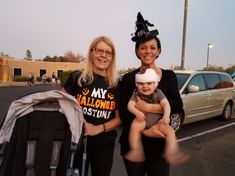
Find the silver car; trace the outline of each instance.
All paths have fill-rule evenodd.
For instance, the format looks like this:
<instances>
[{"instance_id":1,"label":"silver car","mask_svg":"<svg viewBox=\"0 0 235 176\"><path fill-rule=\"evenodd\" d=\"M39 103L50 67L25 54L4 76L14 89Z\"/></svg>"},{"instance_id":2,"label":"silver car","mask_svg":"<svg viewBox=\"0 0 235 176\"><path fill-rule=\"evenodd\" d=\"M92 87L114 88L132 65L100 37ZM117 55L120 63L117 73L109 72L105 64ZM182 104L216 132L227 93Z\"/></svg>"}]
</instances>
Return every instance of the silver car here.
<instances>
[{"instance_id":1,"label":"silver car","mask_svg":"<svg viewBox=\"0 0 235 176\"><path fill-rule=\"evenodd\" d=\"M171 115L171 125L174 129L177 132L183 124L190 123L205 119L210 118L217 116L220 116L222 120L227 120L231 117L233 104L235 101L235 85L231 78L227 73L207 71L175 71L177 77L179 90L181 96L183 101L183 112L177 113Z\"/></svg>"}]
</instances>

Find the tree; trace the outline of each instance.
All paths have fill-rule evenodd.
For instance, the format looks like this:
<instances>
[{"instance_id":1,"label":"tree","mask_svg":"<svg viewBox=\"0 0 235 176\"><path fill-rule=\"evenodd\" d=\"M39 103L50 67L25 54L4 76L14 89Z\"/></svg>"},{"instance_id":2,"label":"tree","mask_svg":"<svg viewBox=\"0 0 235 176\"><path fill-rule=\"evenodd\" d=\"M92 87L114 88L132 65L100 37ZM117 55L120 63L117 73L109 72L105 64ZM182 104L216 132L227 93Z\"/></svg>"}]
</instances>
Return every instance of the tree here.
<instances>
[{"instance_id":1,"label":"tree","mask_svg":"<svg viewBox=\"0 0 235 176\"><path fill-rule=\"evenodd\" d=\"M84 60L84 56L83 58L80 54L75 55L77 54L75 54L71 51L67 51L64 55L65 61L68 62L74 62L79 63Z\"/></svg>"},{"instance_id":2,"label":"tree","mask_svg":"<svg viewBox=\"0 0 235 176\"><path fill-rule=\"evenodd\" d=\"M9 55L4 53L5 52L1 52L0 55L0 56L9 57Z\"/></svg>"},{"instance_id":3,"label":"tree","mask_svg":"<svg viewBox=\"0 0 235 176\"><path fill-rule=\"evenodd\" d=\"M176 66L172 69L175 70L181 70L181 66Z\"/></svg>"},{"instance_id":4,"label":"tree","mask_svg":"<svg viewBox=\"0 0 235 176\"><path fill-rule=\"evenodd\" d=\"M235 70L235 65L231 65L227 68L226 68L225 72L229 73L227 74L232 74Z\"/></svg>"},{"instance_id":5,"label":"tree","mask_svg":"<svg viewBox=\"0 0 235 176\"><path fill-rule=\"evenodd\" d=\"M25 60L31 61L32 59L32 54L30 50L28 50L30 49L26 50L26 55Z\"/></svg>"},{"instance_id":6,"label":"tree","mask_svg":"<svg viewBox=\"0 0 235 176\"><path fill-rule=\"evenodd\" d=\"M52 58L49 56L45 56L47 57L43 58L43 61L50 62L55 62L55 58L56 57Z\"/></svg>"},{"instance_id":7,"label":"tree","mask_svg":"<svg viewBox=\"0 0 235 176\"><path fill-rule=\"evenodd\" d=\"M212 71L216 71L223 72L226 70L221 66L215 66L209 65L208 69L207 67L205 67L201 70Z\"/></svg>"},{"instance_id":8,"label":"tree","mask_svg":"<svg viewBox=\"0 0 235 176\"><path fill-rule=\"evenodd\" d=\"M118 74L122 75L132 71L136 69L137 68L134 67L130 68L118 70Z\"/></svg>"},{"instance_id":9,"label":"tree","mask_svg":"<svg viewBox=\"0 0 235 176\"><path fill-rule=\"evenodd\" d=\"M73 51L69 51L65 53L64 56L53 56L55 57L46 56L44 59L43 57L43 61L52 62L71 62L80 63L84 61L85 59L82 55L78 54L77 55L73 53L71 52Z\"/></svg>"}]
</instances>

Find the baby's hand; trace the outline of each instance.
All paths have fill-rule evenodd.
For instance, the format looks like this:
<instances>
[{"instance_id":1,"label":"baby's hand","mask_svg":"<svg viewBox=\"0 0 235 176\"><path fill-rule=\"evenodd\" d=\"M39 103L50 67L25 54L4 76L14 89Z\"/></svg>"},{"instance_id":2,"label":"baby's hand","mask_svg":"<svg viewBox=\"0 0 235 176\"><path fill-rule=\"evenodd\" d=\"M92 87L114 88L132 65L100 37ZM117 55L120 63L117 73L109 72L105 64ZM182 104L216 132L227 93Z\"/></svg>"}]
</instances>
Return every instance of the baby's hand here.
<instances>
[{"instance_id":1,"label":"baby's hand","mask_svg":"<svg viewBox=\"0 0 235 176\"><path fill-rule=\"evenodd\" d=\"M138 121L142 121L145 120L145 116L143 112L139 111L137 111L135 115Z\"/></svg>"},{"instance_id":2,"label":"baby's hand","mask_svg":"<svg viewBox=\"0 0 235 176\"><path fill-rule=\"evenodd\" d=\"M170 123L170 119L169 116L163 116L162 120L164 124L169 124Z\"/></svg>"},{"instance_id":3,"label":"baby's hand","mask_svg":"<svg viewBox=\"0 0 235 176\"><path fill-rule=\"evenodd\" d=\"M144 113L148 111L146 110L148 105L148 103L147 103L139 98L140 97L137 97L137 101L135 107L140 111Z\"/></svg>"}]
</instances>

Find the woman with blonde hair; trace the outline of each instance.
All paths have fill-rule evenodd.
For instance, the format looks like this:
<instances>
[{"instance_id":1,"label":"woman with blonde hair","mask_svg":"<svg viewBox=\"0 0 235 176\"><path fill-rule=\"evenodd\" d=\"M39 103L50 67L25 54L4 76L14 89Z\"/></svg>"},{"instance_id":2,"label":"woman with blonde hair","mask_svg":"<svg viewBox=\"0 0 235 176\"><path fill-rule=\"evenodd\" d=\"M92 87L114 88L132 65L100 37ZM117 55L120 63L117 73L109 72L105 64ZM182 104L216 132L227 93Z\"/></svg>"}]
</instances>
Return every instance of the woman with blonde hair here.
<instances>
[{"instance_id":1,"label":"woman with blonde hair","mask_svg":"<svg viewBox=\"0 0 235 176\"><path fill-rule=\"evenodd\" d=\"M79 72L72 72L66 82L63 86L62 91L66 92L74 96L82 107L85 121L84 124L85 134L87 137L87 145L86 176L87 174L88 166L91 165L91 172L92 176L109 176L112 168L115 140L117 134L115 129L119 126L121 122L119 116L118 106L119 98L119 92L117 88L116 65L116 54L114 45L108 37L104 36L100 36L93 40L89 48L88 52L86 65L83 71ZM81 160L81 155L78 159Z\"/></svg>"}]
</instances>

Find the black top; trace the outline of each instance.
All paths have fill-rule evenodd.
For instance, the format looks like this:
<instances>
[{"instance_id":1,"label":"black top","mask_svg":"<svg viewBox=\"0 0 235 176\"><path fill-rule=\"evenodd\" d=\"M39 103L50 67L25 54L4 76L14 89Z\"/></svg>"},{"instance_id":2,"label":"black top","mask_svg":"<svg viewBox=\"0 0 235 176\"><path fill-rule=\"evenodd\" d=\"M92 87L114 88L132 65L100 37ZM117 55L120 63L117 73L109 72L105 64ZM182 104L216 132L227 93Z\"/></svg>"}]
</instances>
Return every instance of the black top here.
<instances>
[{"instance_id":1,"label":"black top","mask_svg":"<svg viewBox=\"0 0 235 176\"><path fill-rule=\"evenodd\" d=\"M129 151L129 147L128 138L130 127L132 121L135 117L133 114L128 111L127 106L129 100L132 94L134 89L136 89L135 80L135 74L141 70L137 69L129 73L125 74L120 82L120 95L121 95L119 108L120 116L123 126L123 130L120 138L121 148L121 154L124 154ZM170 70L163 70L162 68L162 77L159 83L158 88L159 90L160 88L168 100L170 104L171 108L171 113L180 112L182 112L183 105L182 100L179 93L177 80L176 76L174 72ZM144 142L144 146L150 144L148 145L153 145L154 149L152 150L159 150L159 152L162 152L164 148L164 144L164 140L156 138L153 138L143 137ZM156 158L162 155L160 154L162 153L157 153L155 154L159 156L155 156L152 152L152 158ZM155 142L158 141L163 144L159 145L159 142ZM154 146L157 145L159 146Z\"/></svg>"},{"instance_id":2,"label":"black top","mask_svg":"<svg viewBox=\"0 0 235 176\"><path fill-rule=\"evenodd\" d=\"M67 92L75 97L83 110L84 117L86 121L95 125L101 124L109 121L115 117L115 111L118 107L119 95L119 91L117 87L113 87L109 88L105 77L95 74L94 75L94 79L91 84L83 83L81 87L77 84L77 80L80 74L81 73L77 72L72 72L63 87ZM108 142L108 140L116 138L116 132L114 129L113 131L104 133L94 136L89 136L90 141L97 143Z\"/></svg>"}]
</instances>

